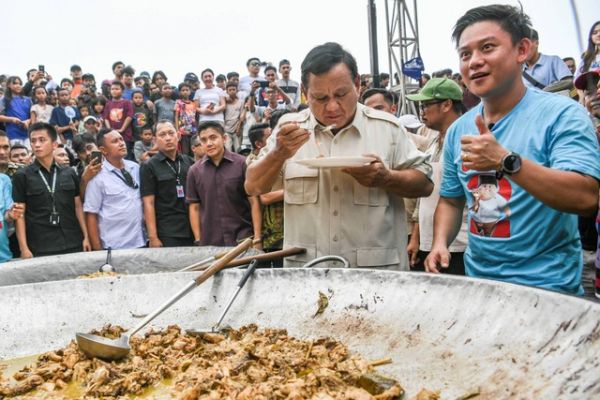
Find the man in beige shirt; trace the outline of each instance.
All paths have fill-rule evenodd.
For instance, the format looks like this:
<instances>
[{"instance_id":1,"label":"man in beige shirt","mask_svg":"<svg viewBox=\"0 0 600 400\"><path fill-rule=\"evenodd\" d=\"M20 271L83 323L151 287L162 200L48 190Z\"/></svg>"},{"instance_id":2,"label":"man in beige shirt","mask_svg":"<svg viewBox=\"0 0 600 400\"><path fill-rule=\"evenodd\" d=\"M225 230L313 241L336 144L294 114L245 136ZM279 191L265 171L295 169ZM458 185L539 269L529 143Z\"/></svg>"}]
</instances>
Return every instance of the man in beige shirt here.
<instances>
[{"instance_id":1,"label":"man in beige shirt","mask_svg":"<svg viewBox=\"0 0 600 400\"><path fill-rule=\"evenodd\" d=\"M384 112L367 108L357 102L360 80L354 58L337 43L327 43L311 50L302 64L302 85L310 108L298 114L288 114L282 117L274 134L258 160L248 168L245 187L249 195L257 195L269 191L278 178L284 178L284 247L299 246L307 249L306 254L286 259L286 266L298 266L318 256L333 254L346 258L353 267L387 267L397 269L407 269L405 212L402 197L417 197L430 195L433 186L429 178L431 171L426 155L418 151L395 117ZM320 156L331 157L371 155L375 160L367 165L356 167L321 169L311 168L296 162L303 159L313 159Z\"/></svg>"}]
</instances>

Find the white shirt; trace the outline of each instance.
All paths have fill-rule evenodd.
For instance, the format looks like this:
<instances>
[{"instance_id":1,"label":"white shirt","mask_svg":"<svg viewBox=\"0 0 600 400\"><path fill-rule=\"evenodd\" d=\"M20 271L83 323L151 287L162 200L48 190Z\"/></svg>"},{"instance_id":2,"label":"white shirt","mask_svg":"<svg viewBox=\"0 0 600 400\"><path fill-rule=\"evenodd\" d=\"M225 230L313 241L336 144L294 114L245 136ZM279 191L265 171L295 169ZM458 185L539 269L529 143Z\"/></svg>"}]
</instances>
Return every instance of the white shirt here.
<instances>
[{"instance_id":1,"label":"white shirt","mask_svg":"<svg viewBox=\"0 0 600 400\"><path fill-rule=\"evenodd\" d=\"M143 230L143 212L139 186L139 165L129 160L124 160L125 168L137 184L137 188L130 187L122 180L123 176L120 170L104 159L100 173L89 182L86 188L84 206L83 211L98 214L98 224L101 243L103 248L122 249L143 247L146 242Z\"/></svg>"}]
</instances>

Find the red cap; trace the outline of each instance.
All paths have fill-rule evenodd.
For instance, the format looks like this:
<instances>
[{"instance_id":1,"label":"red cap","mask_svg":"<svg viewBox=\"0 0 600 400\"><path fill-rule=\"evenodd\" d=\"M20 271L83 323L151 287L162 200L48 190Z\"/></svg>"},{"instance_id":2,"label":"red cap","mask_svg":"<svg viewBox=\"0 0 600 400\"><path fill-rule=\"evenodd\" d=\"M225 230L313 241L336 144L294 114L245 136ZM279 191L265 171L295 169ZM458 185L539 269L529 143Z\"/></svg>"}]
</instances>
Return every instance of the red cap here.
<instances>
[{"instance_id":1,"label":"red cap","mask_svg":"<svg viewBox=\"0 0 600 400\"><path fill-rule=\"evenodd\" d=\"M600 68L597 69L593 70L592 70L580 75L574 82L574 86L578 89L582 90L586 90L587 88L587 80L589 76L595 75L596 77L600 76Z\"/></svg>"}]
</instances>

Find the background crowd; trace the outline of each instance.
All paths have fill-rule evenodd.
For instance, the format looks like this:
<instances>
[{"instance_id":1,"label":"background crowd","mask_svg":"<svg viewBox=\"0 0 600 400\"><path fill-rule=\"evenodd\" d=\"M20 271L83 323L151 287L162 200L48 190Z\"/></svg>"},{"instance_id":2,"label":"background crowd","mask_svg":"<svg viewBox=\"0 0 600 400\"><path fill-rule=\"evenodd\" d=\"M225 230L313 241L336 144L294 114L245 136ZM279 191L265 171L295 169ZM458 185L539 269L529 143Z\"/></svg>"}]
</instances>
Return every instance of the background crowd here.
<instances>
[{"instance_id":1,"label":"background crowd","mask_svg":"<svg viewBox=\"0 0 600 400\"><path fill-rule=\"evenodd\" d=\"M274 187L270 193L249 197L244 190L245 170L267 144L272 131L283 114L302 111L308 107L299 83L291 78L292 65L284 59L274 66L250 57L245 73L231 72L217 74L209 68L185 74L181 81L168 78L162 70L150 74L119 61L112 63L112 77L100 81L77 65L71 66L70 75L59 80L41 65L27 71L24 77L0 75L0 153L1 215L0 259L58 254L95 249L198 245L233 245L240 239L254 234L256 247L269 251L282 248L284 187ZM361 75L359 96L363 104L396 115L421 152L428 154L432 163L439 162L447 128L462 114L480 102L467 88L459 74L448 69L421 76L418 94L409 95L419 113L399 115L399 97L392 89L399 77L381 73L378 87L373 87L373 78L368 74ZM587 50L579 57L547 55L539 51L544 39L531 31L532 49L522 71L526 87L564 94L586 108L600 136L600 102L598 98L598 77L600 73L600 21L590 27ZM431 249L433 216L437 201L435 195L415 201L406 200L410 237L408 251L411 267L424 270L423 261ZM581 245L588 250L596 249L599 239L593 219L580 217ZM463 274L462 256L467 246L466 219L462 231L451 249L454 262L448 272ZM442 175L434 169L433 183L439 186ZM476 227L485 233L486 225Z\"/></svg>"}]
</instances>

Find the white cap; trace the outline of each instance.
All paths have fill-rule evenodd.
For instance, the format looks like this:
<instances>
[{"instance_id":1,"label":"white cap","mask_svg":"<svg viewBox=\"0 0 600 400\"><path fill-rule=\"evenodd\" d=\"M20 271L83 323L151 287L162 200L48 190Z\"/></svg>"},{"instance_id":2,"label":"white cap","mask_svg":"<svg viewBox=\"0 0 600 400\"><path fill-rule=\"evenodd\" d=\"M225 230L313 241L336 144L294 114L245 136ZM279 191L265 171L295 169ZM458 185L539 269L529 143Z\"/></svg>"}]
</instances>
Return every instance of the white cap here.
<instances>
[{"instance_id":1,"label":"white cap","mask_svg":"<svg viewBox=\"0 0 600 400\"><path fill-rule=\"evenodd\" d=\"M399 122L400 120L401 125L408 129L416 129L422 126L423 125L421 121L420 121L418 117L412 114L407 114L399 117Z\"/></svg>"},{"instance_id":2,"label":"white cap","mask_svg":"<svg viewBox=\"0 0 600 400\"><path fill-rule=\"evenodd\" d=\"M92 121L97 122L97 118L93 116L89 115L87 116L83 119L83 121L84 123L90 120L94 120Z\"/></svg>"}]
</instances>

